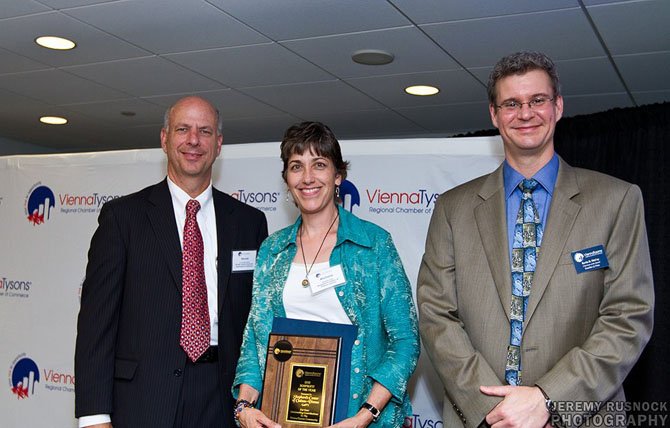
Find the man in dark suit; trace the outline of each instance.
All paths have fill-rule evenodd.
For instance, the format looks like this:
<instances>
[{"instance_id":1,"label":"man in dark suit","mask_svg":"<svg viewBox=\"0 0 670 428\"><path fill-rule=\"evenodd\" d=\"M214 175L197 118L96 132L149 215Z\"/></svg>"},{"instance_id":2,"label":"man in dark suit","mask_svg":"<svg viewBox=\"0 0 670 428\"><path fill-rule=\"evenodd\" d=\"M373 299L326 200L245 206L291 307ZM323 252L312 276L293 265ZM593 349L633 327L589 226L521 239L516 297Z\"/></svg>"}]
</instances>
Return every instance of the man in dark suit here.
<instances>
[{"instance_id":1,"label":"man in dark suit","mask_svg":"<svg viewBox=\"0 0 670 428\"><path fill-rule=\"evenodd\" d=\"M625 426L623 382L652 334L654 295L641 192L638 186L592 171L571 167L554 152L554 129L564 110L555 64L541 53L522 52L500 59L489 77L489 111L493 123L500 131L506 159L496 171L450 190L438 198L430 224L417 285L417 293L422 341L444 386L443 426L539 427L548 425L579 426L587 422L604 426Z\"/></svg>"},{"instance_id":2,"label":"man in dark suit","mask_svg":"<svg viewBox=\"0 0 670 428\"><path fill-rule=\"evenodd\" d=\"M264 214L213 188L212 183L212 165L220 152L222 143L221 123L218 110L203 98L185 97L167 110L160 143L167 156L167 178L159 183L105 204L99 216L99 225L91 241L79 315L75 357L76 393L75 414L81 426L124 427L225 427L234 425L232 413L234 402L230 391L251 299L252 277L256 251L267 235L267 223ZM187 265L187 259L195 250L201 262ZM193 204L199 207L187 214ZM198 325L191 329L196 318Z\"/></svg>"}]
</instances>

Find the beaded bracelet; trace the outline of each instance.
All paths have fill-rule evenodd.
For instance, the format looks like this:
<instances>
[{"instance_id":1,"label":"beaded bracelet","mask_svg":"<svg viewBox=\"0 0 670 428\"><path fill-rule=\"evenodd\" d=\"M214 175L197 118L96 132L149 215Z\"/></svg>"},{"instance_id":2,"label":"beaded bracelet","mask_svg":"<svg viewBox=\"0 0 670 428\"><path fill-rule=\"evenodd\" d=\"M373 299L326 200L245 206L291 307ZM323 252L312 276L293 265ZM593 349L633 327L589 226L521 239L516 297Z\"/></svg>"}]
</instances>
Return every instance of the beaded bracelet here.
<instances>
[{"instance_id":1,"label":"beaded bracelet","mask_svg":"<svg viewBox=\"0 0 670 428\"><path fill-rule=\"evenodd\" d=\"M253 403L243 399L241 399L236 401L234 408L234 419L237 426L240 427L239 418L240 413L246 408L255 408L255 403Z\"/></svg>"}]
</instances>

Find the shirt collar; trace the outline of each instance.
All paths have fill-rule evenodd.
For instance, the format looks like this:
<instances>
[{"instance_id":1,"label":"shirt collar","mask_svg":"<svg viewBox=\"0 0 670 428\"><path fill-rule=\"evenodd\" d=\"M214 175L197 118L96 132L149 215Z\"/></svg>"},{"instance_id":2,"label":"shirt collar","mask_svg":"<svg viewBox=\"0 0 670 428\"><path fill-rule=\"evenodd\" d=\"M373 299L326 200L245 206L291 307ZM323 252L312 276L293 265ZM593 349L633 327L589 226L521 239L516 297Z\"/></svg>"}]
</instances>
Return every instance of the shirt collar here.
<instances>
[{"instance_id":1,"label":"shirt collar","mask_svg":"<svg viewBox=\"0 0 670 428\"><path fill-rule=\"evenodd\" d=\"M178 212L185 212L187 202L192 199L197 200L200 204L202 210L212 203L213 196L212 195L212 183L210 183L204 191L195 198L193 198L189 195L168 177L167 178L168 187L172 198L173 204Z\"/></svg>"},{"instance_id":2,"label":"shirt collar","mask_svg":"<svg viewBox=\"0 0 670 428\"><path fill-rule=\"evenodd\" d=\"M547 191L549 195L553 195L553 190L556 182L559 166L559 161L558 156L555 152L550 161L539 170L532 178L539 182L542 187ZM517 171L505 160L503 163L503 176L506 199L510 197L519 184L525 177Z\"/></svg>"},{"instance_id":3,"label":"shirt collar","mask_svg":"<svg viewBox=\"0 0 670 428\"><path fill-rule=\"evenodd\" d=\"M365 222L338 205L339 217L339 221L336 246L347 240L359 245L367 247L371 247L372 243L371 239L367 233L364 224ZM283 242L278 242L270 249L275 255L283 250L291 244L296 245L297 233L302 222L302 216L299 216L294 224L288 229L288 239Z\"/></svg>"}]
</instances>

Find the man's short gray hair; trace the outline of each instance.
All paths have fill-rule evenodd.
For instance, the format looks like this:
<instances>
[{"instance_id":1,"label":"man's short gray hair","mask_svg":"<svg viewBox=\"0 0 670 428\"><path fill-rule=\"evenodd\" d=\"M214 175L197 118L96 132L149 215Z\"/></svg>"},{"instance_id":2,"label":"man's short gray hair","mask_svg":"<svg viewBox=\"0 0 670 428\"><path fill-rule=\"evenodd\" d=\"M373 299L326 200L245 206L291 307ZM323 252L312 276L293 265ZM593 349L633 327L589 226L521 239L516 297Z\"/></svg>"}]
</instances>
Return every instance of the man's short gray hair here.
<instances>
[{"instance_id":1,"label":"man's short gray hair","mask_svg":"<svg viewBox=\"0 0 670 428\"><path fill-rule=\"evenodd\" d=\"M546 72L550 78L552 86L554 92L553 97L560 96L560 84L555 65L551 59L543 53L526 51L515 53L501 58L496 64L490 74L487 86L488 98L491 105L497 105L497 93L496 86L499 80L512 75L524 74L529 71L536 70L542 70Z\"/></svg>"}]
</instances>

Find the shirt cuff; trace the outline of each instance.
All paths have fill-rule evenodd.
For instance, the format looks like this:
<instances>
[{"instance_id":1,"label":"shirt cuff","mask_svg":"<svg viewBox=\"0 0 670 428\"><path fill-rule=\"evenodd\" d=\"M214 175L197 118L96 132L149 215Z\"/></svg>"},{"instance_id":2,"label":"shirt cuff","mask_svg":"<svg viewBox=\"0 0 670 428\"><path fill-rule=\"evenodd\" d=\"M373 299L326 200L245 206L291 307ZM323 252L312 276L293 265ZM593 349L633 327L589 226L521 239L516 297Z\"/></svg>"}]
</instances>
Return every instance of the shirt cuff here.
<instances>
[{"instance_id":1,"label":"shirt cuff","mask_svg":"<svg viewBox=\"0 0 670 428\"><path fill-rule=\"evenodd\" d=\"M111 418L109 414L97 414L99 415L84 416L80 417L78 423L79 428L87 427L93 425L107 423L111 423Z\"/></svg>"}]
</instances>

